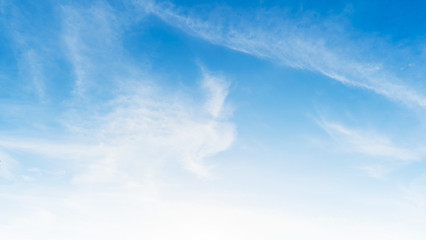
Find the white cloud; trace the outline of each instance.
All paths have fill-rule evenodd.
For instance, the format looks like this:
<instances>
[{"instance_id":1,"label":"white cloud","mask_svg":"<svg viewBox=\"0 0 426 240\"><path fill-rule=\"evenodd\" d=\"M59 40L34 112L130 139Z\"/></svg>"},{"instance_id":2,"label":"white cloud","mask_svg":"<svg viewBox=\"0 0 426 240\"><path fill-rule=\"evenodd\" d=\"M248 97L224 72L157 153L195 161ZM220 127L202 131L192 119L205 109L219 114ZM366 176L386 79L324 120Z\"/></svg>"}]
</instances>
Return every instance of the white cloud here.
<instances>
[{"instance_id":1,"label":"white cloud","mask_svg":"<svg viewBox=\"0 0 426 240\"><path fill-rule=\"evenodd\" d=\"M178 96L172 94L154 93L161 90L149 90L141 86L131 85L132 92L124 93L113 100L105 104L104 108L111 108L107 112L90 115L85 115L86 120L76 119L63 119L74 131L73 143L51 139L26 140L20 139L1 139L0 147L30 152L56 159L65 159L72 160L82 168L77 177L78 181L114 181L118 176L133 178L161 165L176 161L180 162L184 167L200 176L209 176L209 167L204 164L204 159L229 148L234 140L234 125L221 116L227 92L223 79L217 80L214 76L204 73L203 85L208 92L205 105L187 102ZM73 111L72 114L80 115L87 113ZM214 102L214 113L211 108L210 102ZM71 137L62 135L63 140Z\"/></svg>"},{"instance_id":2,"label":"white cloud","mask_svg":"<svg viewBox=\"0 0 426 240\"><path fill-rule=\"evenodd\" d=\"M228 88L227 90L228 85L224 79L218 77L214 77L207 73L205 69L203 69L204 81L203 79L202 86L208 91L209 98L205 106L209 113L214 117L219 117L224 109L224 104L226 97L228 94Z\"/></svg>"},{"instance_id":3,"label":"white cloud","mask_svg":"<svg viewBox=\"0 0 426 240\"><path fill-rule=\"evenodd\" d=\"M69 6L62 6L62 27L63 31L61 37L65 46L66 54L74 69L75 80L74 91L75 96L82 96L87 95L86 91L96 89L102 89L96 82L103 81L107 86L112 76L108 75L114 71L118 72L122 66L119 60L121 56L121 42L119 41L120 31L119 27L121 23L116 17L112 8L105 4L98 3L93 5L88 8L81 8Z\"/></svg>"},{"instance_id":4,"label":"white cloud","mask_svg":"<svg viewBox=\"0 0 426 240\"><path fill-rule=\"evenodd\" d=\"M99 4L87 9L63 7L63 40L76 77L74 92L78 99L74 99L62 105L66 113L60 116L67 129L61 129L56 133L38 138L10 137L3 135L0 139L0 158L11 165L0 165L0 175L15 181L14 185L1 186L0 197L2 216L0 223L0 236L5 239L171 239L334 239L418 239L414 234L422 231L408 231L392 228L392 234L386 231L387 223L368 224L356 219L282 214L224 204L211 204L196 202L187 192L169 193L167 188L157 182L162 172L179 172L168 175L167 184L182 184L180 168L185 168L201 178L212 174L209 157L229 149L235 139L235 127L227 114L228 82L223 78L204 70L201 85L205 102L187 93L168 92L157 86L132 63L120 58L121 46L117 20L113 10L106 5ZM384 152L391 151L402 159L410 160L416 157L397 147L391 142L378 137L379 149L378 154L359 143L369 136L343 128L330 126L330 131L345 138L358 151L383 156ZM230 47L266 58L282 53L282 49L269 49L267 54L263 53L265 46L255 39L239 38L237 32ZM24 181L15 180L14 161L8 153L16 153L18 162L23 163ZM100 88L110 93L98 101L88 101L82 96L90 97ZM305 58L298 59L290 66L306 68ZM196 193L201 195L207 192L217 199L220 193L204 189ZM210 33L202 33L208 38Z\"/></svg>"},{"instance_id":5,"label":"white cloud","mask_svg":"<svg viewBox=\"0 0 426 240\"><path fill-rule=\"evenodd\" d=\"M217 78L211 74L204 72L200 91L205 92L205 102L200 102L190 96L165 91L152 85L147 86L142 82L131 82L113 99L93 108L87 114L87 108L81 110L75 109L64 117L64 121L72 131L54 138L34 139L3 137L0 141L0 147L6 151L21 152L19 161L30 161L35 158L46 163L37 165L37 171L28 170L28 174L34 174L34 180L31 184L20 182L24 189L4 189L0 195L0 205L14 204L10 212L6 210L0 223L0 237L11 239L114 239L118 238L131 239L197 239L202 236L209 240L218 237L229 239L238 235L250 236L241 230L246 224L235 230L227 225L233 220L240 221L252 213L216 206L198 206L157 199L156 192L161 190L156 183L162 170L180 171L175 166L181 166L200 177L210 176L209 164L204 163L207 158L229 148L233 141L235 133L234 125L223 114L228 85L223 77ZM45 174L56 171L52 165L58 165L68 173L63 184L45 184L37 178L38 174ZM7 177L14 175L2 165L0 173ZM260 219L253 215L251 225L256 224ZM68 176L71 177L72 187L67 184ZM238 214L230 220L228 214ZM49 179L57 179L53 176L43 175ZM83 120L77 115L84 115Z\"/></svg>"},{"instance_id":6,"label":"white cloud","mask_svg":"<svg viewBox=\"0 0 426 240\"><path fill-rule=\"evenodd\" d=\"M390 99L414 106L426 107L426 97L418 89L407 84L410 79L402 79L394 72L380 62L370 60L362 55L370 54L374 49L370 46L364 46L369 40L363 39L360 43L349 40L349 33L344 31L344 27L336 21L312 19L306 16L297 18L289 16L284 13L264 10L252 13L246 13L240 10L231 11L225 8L218 12L213 10L200 14L196 14L189 9L180 9L168 4L153 4L149 2L149 8L145 1L134 1L145 11L149 11L169 24L177 27L193 35L222 46L295 68L305 69L318 72L344 84L371 90ZM374 57L380 59L379 55ZM201 9L197 11L206 11Z\"/></svg>"},{"instance_id":7,"label":"white cloud","mask_svg":"<svg viewBox=\"0 0 426 240\"><path fill-rule=\"evenodd\" d=\"M55 134L56 138L45 138L35 139L6 137L0 138L0 146L6 150L14 150L39 156L43 159L64 161L65 167L75 175L75 182L85 182L132 181L128 179L149 175L162 165L171 162L178 162L187 169L200 176L208 176L210 167L204 163L204 159L229 148L233 141L235 132L233 124L227 120L225 101L228 93L228 84L224 78L209 73L203 69L202 90L205 94L205 102L201 102L184 93L180 97L177 92L166 92L157 86L141 64L126 58L122 47L121 36L122 27L132 21L125 17L121 19L115 10L105 3L98 3L85 8L62 4L58 9L62 20L60 41L64 44L66 55L73 68L75 76L75 84L72 90L74 96L61 105L65 108L61 111L62 123L67 129L61 133ZM26 57L36 90L41 97L45 96L41 62L45 56L39 56L37 51L29 51Z\"/></svg>"},{"instance_id":8,"label":"white cloud","mask_svg":"<svg viewBox=\"0 0 426 240\"><path fill-rule=\"evenodd\" d=\"M318 123L335 141L338 145L347 151L350 151L375 157L379 157L391 160L413 161L418 160L422 157L422 151L404 148L396 145L388 138L371 131L362 130L349 128L337 123L336 123L323 120Z\"/></svg>"}]
</instances>

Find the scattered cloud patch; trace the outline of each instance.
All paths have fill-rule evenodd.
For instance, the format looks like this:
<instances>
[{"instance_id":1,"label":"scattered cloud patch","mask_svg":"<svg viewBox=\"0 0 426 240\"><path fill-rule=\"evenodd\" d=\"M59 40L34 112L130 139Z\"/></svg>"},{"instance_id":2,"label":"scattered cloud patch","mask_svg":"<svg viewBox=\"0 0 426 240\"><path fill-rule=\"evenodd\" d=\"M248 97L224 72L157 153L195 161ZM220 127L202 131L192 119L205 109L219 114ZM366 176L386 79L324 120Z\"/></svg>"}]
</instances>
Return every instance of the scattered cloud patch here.
<instances>
[{"instance_id":1,"label":"scattered cloud patch","mask_svg":"<svg viewBox=\"0 0 426 240\"><path fill-rule=\"evenodd\" d=\"M60 143L54 139L27 140L23 139L4 139L0 141L0 146L46 156L50 158L75 161L81 168L77 173L76 181L103 182L115 181L119 178L131 179L139 176L147 175L161 165L177 161L187 169L201 177L209 176L209 167L204 163L205 159L230 147L234 139L235 131L234 125L221 115L227 92L227 85L223 79L217 79L212 75L204 74L203 85L207 91L206 104L187 103L176 95L156 95L155 90L142 90L143 86L131 86L133 93L120 95L106 104L109 108L107 112L87 116L86 121L77 118L64 120L74 131L74 136L72 142ZM213 113L210 103L214 103ZM63 135L63 139L71 138ZM79 114L73 110L73 114Z\"/></svg>"}]
</instances>

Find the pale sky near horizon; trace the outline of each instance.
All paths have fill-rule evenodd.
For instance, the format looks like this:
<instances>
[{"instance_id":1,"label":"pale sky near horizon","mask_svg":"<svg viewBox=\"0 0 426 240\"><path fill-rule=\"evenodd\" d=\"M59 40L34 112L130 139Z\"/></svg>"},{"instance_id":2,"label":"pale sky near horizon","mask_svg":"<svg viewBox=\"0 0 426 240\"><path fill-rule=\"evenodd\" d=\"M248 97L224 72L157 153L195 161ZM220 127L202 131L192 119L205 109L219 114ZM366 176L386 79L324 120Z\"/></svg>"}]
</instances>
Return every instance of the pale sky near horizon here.
<instances>
[{"instance_id":1,"label":"pale sky near horizon","mask_svg":"<svg viewBox=\"0 0 426 240\"><path fill-rule=\"evenodd\" d=\"M104 239L144 240L253 239L325 240L356 239L377 240L426 239L426 56L426 5L421 1L289 1L207 1L101 0L97 1L69 0L16 1L0 0L0 238L9 240Z\"/></svg>"}]
</instances>

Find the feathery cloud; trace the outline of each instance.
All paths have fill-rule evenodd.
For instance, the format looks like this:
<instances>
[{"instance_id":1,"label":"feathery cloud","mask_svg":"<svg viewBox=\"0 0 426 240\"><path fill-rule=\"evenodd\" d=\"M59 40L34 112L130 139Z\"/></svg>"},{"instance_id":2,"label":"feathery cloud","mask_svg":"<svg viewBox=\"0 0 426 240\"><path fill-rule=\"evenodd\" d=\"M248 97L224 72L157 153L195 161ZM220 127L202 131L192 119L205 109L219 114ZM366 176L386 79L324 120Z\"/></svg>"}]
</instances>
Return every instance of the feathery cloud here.
<instances>
[{"instance_id":1,"label":"feathery cloud","mask_svg":"<svg viewBox=\"0 0 426 240\"><path fill-rule=\"evenodd\" d=\"M217 11L208 11L196 8L201 14L197 14L189 9L176 8L171 4L164 4L141 1L134 1L143 11L150 12L169 24L178 28L192 35L206 40L214 44L220 45L284 65L295 68L318 72L343 84L367 89L395 101L411 106L426 107L426 96L416 88L410 85L410 80L402 78L391 68L386 66L380 57L362 57L366 55L371 56L374 49L363 41L357 42L350 40L350 33L344 31L344 25L339 25L336 21L311 19L307 16L303 17L297 17L291 16L285 12L267 11L259 11L252 13L224 8Z\"/></svg>"},{"instance_id":2,"label":"feathery cloud","mask_svg":"<svg viewBox=\"0 0 426 240\"><path fill-rule=\"evenodd\" d=\"M392 160L410 161L419 160L422 156L422 152L417 150L407 149L396 145L388 138L374 132L349 128L337 123L336 123L323 120L318 123L336 142L340 146L347 150L375 157L381 157Z\"/></svg>"}]
</instances>

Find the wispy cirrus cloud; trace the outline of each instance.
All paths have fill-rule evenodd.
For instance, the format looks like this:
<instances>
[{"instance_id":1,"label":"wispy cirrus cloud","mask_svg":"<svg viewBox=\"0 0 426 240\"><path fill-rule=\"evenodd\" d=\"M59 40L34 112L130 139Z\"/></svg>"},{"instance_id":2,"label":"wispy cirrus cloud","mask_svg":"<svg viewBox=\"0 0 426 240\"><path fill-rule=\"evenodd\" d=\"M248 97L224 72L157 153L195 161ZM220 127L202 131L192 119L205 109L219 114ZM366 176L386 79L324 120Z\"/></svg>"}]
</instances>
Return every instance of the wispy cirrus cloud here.
<instances>
[{"instance_id":1,"label":"wispy cirrus cloud","mask_svg":"<svg viewBox=\"0 0 426 240\"><path fill-rule=\"evenodd\" d=\"M54 45L46 44L66 60L64 76L72 75L73 84L58 84L53 90L70 93L46 113L46 118L53 118L56 125L32 132L17 131L12 127L1 132L0 143L0 181L7 183L1 185L0 200L2 215L0 222L0 237L7 239L211 239L424 239L424 227L400 225L401 217L394 224L386 216L374 218L368 209L358 209L359 203L336 206L333 192L343 195L339 188L319 188L311 180L320 178L306 178L306 187L297 179L306 177L302 171L298 178L280 178L292 170L280 172L281 160L273 161L268 157L280 155L284 148L255 160L240 161L254 156L232 154L228 158L237 162L223 166L229 175L218 181L207 178L215 173L212 157L231 148L236 136L236 128L230 116L228 97L230 84L225 76L201 68L198 87L192 84L181 89L162 88L141 64L125 56L121 32L127 20L120 19L118 11L105 2L57 6L60 29ZM399 85L394 88L376 83L367 77L383 71L380 67L357 60L349 61L328 43L306 34L313 29L302 25L292 26L293 19L283 24L290 31L277 29L278 24L270 22L272 34L261 24L249 27L244 17L236 25L216 24L194 15L181 14L178 9L163 7L148 1L143 3L147 12L152 12L169 23L212 42L292 67L320 72L344 83L370 89L387 96L389 91L405 89ZM406 162L416 161L421 155L378 133L351 128L340 124L325 121L322 126L347 151L379 158L390 158ZM338 216L331 211L321 215L316 199L296 192L311 192L314 188L328 197L327 202L340 212L347 207L357 213L349 216L346 211ZM34 69L27 69L33 80L44 79L43 64L32 64ZM277 182L282 183L288 180L298 189L289 193L281 183L270 193L267 189ZM279 203L283 208L272 206L270 198L295 200L296 204ZM39 63L47 57L35 47L33 61ZM33 120L32 103L19 115ZM258 193L262 201L252 205L252 197ZM408 103L416 103L404 96L395 99ZM294 206L300 206L305 210L291 214ZM47 81L39 86L49 88L52 83ZM371 170L371 174L381 175L381 171ZM395 210L394 205L379 210ZM50 91L38 91L49 97ZM8 109L15 110L14 105L8 105ZM254 170L246 171L246 164ZM131 15L132 21L140 16ZM333 66L343 62L345 66ZM277 172L269 171L277 166ZM175 47L173 42L168 46Z\"/></svg>"},{"instance_id":2,"label":"wispy cirrus cloud","mask_svg":"<svg viewBox=\"0 0 426 240\"><path fill-rule=\"evenodd\" d=\"M195 239L207 233L216 234L211 236L232 237L227 234L243 234L239 229L217 232L226 225L219 224L228 214L237 212L257 216L249 211L217 206L199 205L196 210L193 205L186 205L174 202L173 198L162 198L157 196L157 192L163 192L163 188L158 186L162 182L163 172L180 172L183 168L201 178L212 176L211 166L215 163L209 163L208 158L229 148L233 143L235 136L235 127L226 114L228 87L226 80L204 70L200 84L202 101L182 92L167 92L155 85L132 81L126 83L121 92L101 106L89 106L81 110L75 109L64 115L62 121L68 130L52 138L2 137L0 141L0 177L22 184L22 178L27 175L31 186L37 189L37 193L24 189L4 189L0 195L0 201L3 206L12 203L20 208L19 212L3 212L5 218L1 221L0 236L10 238L54 239L60 236L66 239L90 239L95 236L104 239L113 239L121 236L130 239L146 238L155 239L164 239L177 236L182 239ZM41 179L58 179L57 173L62 174L59 178L66 183L59 186L40 184ZM31 161L38 161L38 169L26 169L32 165ZM261 234L269 228L266 224L258 230ZM256 223L258 218L252 217L255 221L241 224L243 226ZM70 235L64 236L62 231L72 231ZM116 229L106 234L104 228ZM208 217L199 223L201 216ZM234 220L244 219L237 216ZM179 193L178 198L186 194ZM211 228L206 224L215 224ZM54 188L55 195L50 194ZM78 227L78 231L71 230Z\"/></svg>"},{"instance_id":3,"label":"wispy cirrus cloud","mask_svg":"<svg viewBox=\"0 0 426 240\"><path fill-rule=\"evenodd\" d=\"M73 67L75 79L73 93L77 96L84 96L88 90L101 89L97 84L102 78L106 85L110 84L111 76L107 75L114 71L118 72L123 67L119 60L122 53L121 44L119 39L121 22L117 19L113 9L106 4L99 3L83 9L75 6L62 6L62 32L61 36L65 49L65 54Z\"/></svg>"},{"instance_id":4,"label":"wispy cirrus cloud","mask_svg":"<svg viewBox=\"0 0 426 240\"><path fill-rule=\"evenodd\" d=\"M416 146L398 143L393 139L375 130L350 127L340 123L322 118L316 122L328 135L333 140L331 146L334 153L343 153L352 158L354 157L360 161L352 162L355 168L365 172L370 177L383 180L391 173L399 169L403 166L407 166L423 160L426 155L426 149L420 144Z\"/></svg>"},{"instance_id":5,"label":"wispy cirrus cloud","mask_svg":"<svg viewBox=\"0 0 426 240\"><path fill-rule=\"evenodd\" d=\"M52 159L74 161L77 168L78 179L90 179L94 181L114 181L119 174L134 176L150 168L173 162L178 162L186 168L199 176L209 176L208 166L204 164L204 159L230 147L234 138L234 126L221 113L225 107L224 103L227 93L225 81L205 72L202 83L206 92L206 104L197 104L184 101L179 96L165 95L136 83L128 87L127 93L118 96L104 105L108 110L102 113L96 113L96 108L93 115L85 115L86 119L68 118L63 120L66 125L74 134L73 140L65 140L61 143L54 139L36 139L30 140L11 138L0 140L0 148L18 150L48 157ZM73 115L84 114L74 110ZM71 138L64 135L63 139Z\"/></svg>"},{"instance_id":6,"label":"wispy cirrus cloud","mask_svg":"<svg viewBox=\"0 0 426 240\"><path fill-rule=\"evenodd\" d=\"M74 84L63 84L64 92L71 92L70 96L58 104L61 108L52 110L53 114L49 115L58 125L30 135L25 132L20 134L12 129L3 132L0 141L0 182L18 184L20 188L9 188L8 184L2 185L0 200L2 206L11 206L11 212L2 207L3 218L0 222L0 236L13 239L54 239L59 237L73 239L90 239L95 236L105 239L110 239L124 236L129 239L144 238L161 239L172 235L164 234L163 222L176 217L182 211L180 206L168 208L173 212L157 210L168 206L155 197L164 178L173 178L172 174L198 178L208 178L213 175L214 162L210 162L209 158L230 148L234 142L236 129L230 118L227 101L229 82L224 76L211 72L204 68L200 70L199 86L190 86L191 92L180 89L166 90L138 63L124 57L119 26L123 24L109 4L98 3L86 8L75 6L58 6L62 22L57 45L64 47L55 50L70 63ZM194 212L194 216L187 218L184 223L172 220L168 223L189 227L200 215ZM33 64L29 75L41 78L42 64ZM46 57L35 52L27 58L38 63ZM52 226L67 232L76 227L80 229L67 236L54 230ZM189 229L181 235L187 239L196 235ZM118 226L113 233L105 234L103 229ZM110 209L119 209L119 215L112 216ZM87 219L82 225L78 219ZM140 231L141 222L144 229Z\"/></svg>"},{"instance_id":7,"label":"wispy cirrus cloud","mask_svg":"<svg viewBox=\"0 0 426 240\"><path fill-rule=\"evenodd\" d=\"M120 19L113 8L105 3L99 3L83 9L77 6L64 5L57 8L61 14L62 22L59 40L65 48L65 56L70 63L74 73L75 83L70 90L74 95L63 104L60 113L55 116L56 120L61 125L59 130L62 134L54 134L55 138L27 138L5 137L0 140L0 148L6 151L11 150L29 153L69 163L70 171L82 181L112 181L119 176L124 178L138 175L138 171L148 171L168 162L177 162L200 177L209 175L209 167L204 163L205 159L230 147L234 139L235 128L228 118L225 101L228 94L228 83L225 78L202 68L201 86L200 91L206 102L195 100L195 96L178 91L168 93L155 83L155 79L149 76L143 66L126 58L122 47L120 26L128 24L129 19ZM32 52L29 56L31 64L31 76L42 82L41 69L36 53ZM39 94L47 94L42 91L43 84L39 82ZM62 46L59 42L54 46Z\"/></svg>"},{"instance_id":8,"label":"wispy cirrus cloud","mask_svg":"<svg viewBox=\"0 0 426 240\"><path fill-rule=\"evenodd\" d=\"M338 24L339 18L334 19L311 19L310 15L294 17L285 11L261 10L254 12L246 12L242 10L231 10L225 7L212 10L207 10L199 7L195 10L175 7L173 4L155 3L151 1L133 1L145 11L154 14L167 23L210 42L294 68L303 69L318 72L344 84L370 90L395 101L412 106L426 108L426 97L424 93L410 84L410 79L406 79L392 67L386 65L386 59L380 57L381 53L374 57L374 45L386 45L381 42L371 42L367 37L353 36L348 32L343 24ZM350 39L359 38L359 42Z\"/></svg>"},{"instance_id":9,"label":"wispy cirrus cloud","mask_svg":"<svg viewBox=\"0 0 426 240\"><path fill-rule=\"evenodd\" d=\"M340 146L343 150L363 154L369 156L382 158L392 160L397 160L409 162L412 161L420 160L424 153L421 149L414 149L401 147L392 142L392 140L385 136L381 135L376 132L359 129L350 128L338 123L323 120L318 122L319 126L323 128L327 132L329 136L333 138L338 146Z\"/></svg>"}]
</instances>

